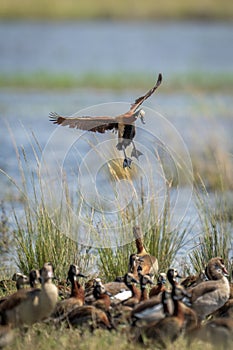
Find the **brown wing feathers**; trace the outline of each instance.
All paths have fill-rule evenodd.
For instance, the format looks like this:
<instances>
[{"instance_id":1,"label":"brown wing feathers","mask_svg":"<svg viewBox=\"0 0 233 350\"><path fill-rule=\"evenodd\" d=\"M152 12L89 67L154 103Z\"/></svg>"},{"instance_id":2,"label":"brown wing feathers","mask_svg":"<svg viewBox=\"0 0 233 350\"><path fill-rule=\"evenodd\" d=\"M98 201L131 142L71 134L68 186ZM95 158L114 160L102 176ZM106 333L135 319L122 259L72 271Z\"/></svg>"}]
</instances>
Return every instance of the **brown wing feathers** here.
<instances>
[{"instance_id":1,"label":"brown wing feathers","mask_svg":"<svg viewBox=\"0 0 233 350\"><path fill-rule=\"evenodd\" d=\"M65 117L61 116L54 112L50 113L50 119L54 124L58 124L64 126L68 126L71 128L75 128L94 132L98 132L103 133L108 130L118 130L118 123L122 123L127 124L127 122L130 124L134 122L136 118L132 119L134 117L134 113L143 102L153 94L155 90L159 87L162 81L162 76L163 75L159 74L155 86L151 89L144 95L136 99L134 103L131 106L130 110L124 114L119 116L113 117L104 116L92 117L88 116L76 117Z\"/></svg>"},{"instance_id":2,"label":"brown wing feathers","mask_svg":"<svg viewBox=\"0 0 233 350\"><path fill-rule=\"evenodd\" d=\"M115 121L115 118L109 117L92 117L86 116L80 117L74 118L76 117L65 117L61 116L56 113L52 112L51 114L50 112L50 119L54 124L58 124L64 126L68 126L71 128L77 128L77 129L103 133L107 130L113 130L113 129L117 130L118 128L118 123L119 122Z\"/></svg>"},{"instance_id":3,"label":"brown wing feathers","mask_svg":"<svg viewBox=\"0 0 233 350\"><path fill-rule=\"evenodd\" d=\"M157 82L156 82L155 86L151 89L144 95L136 99L134 103L131 106L130 111L135 112L140 105L148 98L149 98L160 85L162 81L162 76L161 72L158 76Z\"/></svg>"}]
</instances>

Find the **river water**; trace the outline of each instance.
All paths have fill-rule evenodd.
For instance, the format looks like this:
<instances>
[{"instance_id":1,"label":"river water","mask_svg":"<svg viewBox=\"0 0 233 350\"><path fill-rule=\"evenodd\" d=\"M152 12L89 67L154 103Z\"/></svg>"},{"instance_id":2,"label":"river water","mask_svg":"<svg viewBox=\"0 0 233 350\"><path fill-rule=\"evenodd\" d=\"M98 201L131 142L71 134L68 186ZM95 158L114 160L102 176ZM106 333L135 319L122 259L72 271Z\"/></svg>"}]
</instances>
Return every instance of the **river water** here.
<instances>
[{"instance_id":1,"label":"river water","mask_svg":"<svg viewBox=\"0 0 233 350\"><path fill-rule=\"evenodd\" d=\"M1 22L0 27L0 72L31 72L39 70L58 73L67 72L77 75L86 71L110 72L150 72L154 74L159 71L169 74L187 71L232 71L233 53L233 48L231 44L233 39L232 23L180 22L132 22L128 23L120 22L19 22Z\"/></svg>"},{"instance_id":2,"label":"river water","mask_svg":"<svg viewBox=\"0 0 233 350\"><path fill-rule=\"evenodd\" d=\"M77 75L87 72L109 73L126 72L153 74L163 72L165 84L171 74L184 73L192 71L232 73L233 67L232 25L223 23L181 22L160 23L88 22L64 22L60 23L40 22L31 23L17 22L1 22L0 27L0 74L30 73L40 71L52 73L67 73ZM31 145L33 132L42 150L48 151L52 141L51 159L56 149L56 157L64 156L63 151L67 144L64 139L73 140L73 134L69 130L59 131L48 119L49 111L55 111L62 114L70 115L83 109L90 114L124 112L135 98L135 91L126 90L120 91L85 89L58 91L27 90L0 88L0 168L15 179L20 182L14 143L25 150L31 172L37 168ZM220 147L227 153L232 152L233 146L232 136L233 132L232 117L233 102L231 94L224 94L220 91L213 93L202 93L195 91L191 94L184 92L164 94L161 89L146 102L146 129L138 122L138 130L135 140L146 155L152 143L162 141L175 151L171 158L177 153L185 157L194 152L199 152L210 144ZM184 186L176 209L186 221L197 220L193 203L189 201L191 189ZM77 132L79 143L71 142L69 156L65 155L62 164L70 173L70 166L74 163L73 151L78 149L80 159L84 158L90 149ZM6 200L15 189L4 175L0 174L1 198ZM115 135L105 137L100 135L94 145L112 142L116 144ZM97 178L101 185L107 180L98 171ZM75 184L77 177L75 170L69 180ZM87 187L91 180L87 177L85 194L89 193ZM78 168L81 164L77 156L75 166ZM143 161L138 163L145 172ZM151 165L154 158L147 155ZM93 159L90 155L89 163L93 163ZM160 175L157 164L155 171ZM178 158L173 162L178 164ZM101 107L89 107L99 105Z\"/></svg>"}]
</instances>

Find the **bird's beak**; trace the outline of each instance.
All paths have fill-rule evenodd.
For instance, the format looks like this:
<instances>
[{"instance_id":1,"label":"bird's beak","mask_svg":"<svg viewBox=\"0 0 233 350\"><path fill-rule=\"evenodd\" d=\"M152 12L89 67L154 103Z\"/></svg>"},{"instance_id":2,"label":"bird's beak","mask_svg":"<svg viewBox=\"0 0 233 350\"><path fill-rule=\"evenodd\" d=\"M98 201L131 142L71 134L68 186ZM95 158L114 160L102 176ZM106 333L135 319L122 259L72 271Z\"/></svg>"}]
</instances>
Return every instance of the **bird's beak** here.
<instances>
[{"instance_id":1,"label":"bird's beak","mask_svg":"<svg viewBox=\"0 0 233 350\"><path fill-rule=\"evenodd\" d=\"M144 262L144 259L142 257L138 257L138 261L140 262Z\"/></svg>"},{"instance_id":2,"label":"bird's beak","mask_svg":"<svg viewBox=\"0 0 233 350\"><path fill-rule=\"evenodd\" d=\"M225 266L224 266L222 270L224 275L225 276L229 276L229 274Z\"/></svg>"}]
</instances>

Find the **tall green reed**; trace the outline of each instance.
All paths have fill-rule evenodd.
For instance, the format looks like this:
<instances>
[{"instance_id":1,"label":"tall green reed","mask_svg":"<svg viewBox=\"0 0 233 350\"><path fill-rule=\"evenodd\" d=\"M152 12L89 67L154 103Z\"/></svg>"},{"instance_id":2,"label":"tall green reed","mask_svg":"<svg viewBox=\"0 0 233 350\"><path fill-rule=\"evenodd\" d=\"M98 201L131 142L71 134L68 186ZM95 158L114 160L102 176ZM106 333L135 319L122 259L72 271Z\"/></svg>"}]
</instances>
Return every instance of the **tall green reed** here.
<instances>
[{"instance_id":1,"label":"tall green reed","mask_svg":"<svg viewBox=\"0 0 233 350\"><path fill-rule=\"evenodd\" d=\"M75 194L70 192L69 185L65 177L63 183L66 200L63 208L63 202L51 216L42 188L42 180L40 171L40 163L42 151L34 134L29 139L35 165L32 168L25 149L16 145L12 134L12 140L14 144L20 177L19 182L5 174L19 192L22 199L23 215L21 216L14 209L15 228L14 232L15 244L15 260L19 269L26 273L32 268L39 267L46 261L52 261L56 268L56 275L64 276L69 264L76 261L84 271L97 270L105 280L110 280L127 272L129 255L135 251L135 243L122 240L110 241L112 248L97 248L97 257L92 254L93 250L90 246L85 246L77 240L72 239L73 227L71 220L71 211L77 213L83 209L81 199L74 198ZM131 203L122 211L120 205L116 223L119 228L119 237L130 237L134 224L140 224L144 235L144 242L147 250L158 258L160 269L165 270L172 264L178 251L183 245L189 230L187 226L184 230L178 227L173 231L169 226L171 213L169 193L171 189L168 185L166 189L165 204L161 214L159 213L155 188L150 189L155 193L146 209L144 198L143 182L138 189L134 189L137 195L136 200ZM95 217L95 209L85 213L89 229L89 234L94 236L104 229L111 230L111 225L105 217L104 207L101 216L101 223L97 224ZM118 181L124 178L132 184L135 173L128 171L122 172L122 163L116 165L109 163L108 170L111 178L109 181ZM62 229L62 224L66 220L66 233Z\"/></svg>"},{"instance_id":2,"label":"tall green reed","mask_svg":"<svg viewBox=\"0 0 233 350\"><path fill-rule=\"evenodd\" d=\"M15 227L13 231L13 235L15 243L11 253L13 255L16 265L22 272L27 273L32 269L41 267L47 261L51 261L55 267L55 272L58 277L64 276L68 269L70 263L77 263L83 270L87 269L89 263L92 257L89 255L83 256L82 251L83 247L73 240L66 234L60 230L60 224L63 219L61 211L57 211L55 217L51 217L45 202L41 186L40 170L40 162L42 151L34 134L29 137L30 144L33 157L33 167L26 154L24 147L18 147L15 142L13 134L11 134L17 160L20 179L16 180L1 170L7 177L20 194L22 210L22 216L15 208L14 203L12 203L12 209L15 222Z\"/></svg>"},{"instance_id":3,"label":"tall green reed","mask_svg":"<svg viewBox=\"0 0 233 350\"><path fill-rule=\"evenodd\" d=\"M124 220L130 220L131 224L130 229L133 230L133 226L138 223L138 213L144 213L140 217L140 224L143 237L143 243L146 251L157 258L159 263L159 272L166 271L168 268L175 263L175 259L179 251L186 243L192 226L187 223L184 228L181 221L174 229L171 223L170 198L169 194L171 190L170 186L167 186L167 192L162 212L159 212L156 197L151 201L149 211L148 213L144 207L144 201L143 186L140 190L140 201L137 203L133 203L128 207L124 217ZM130 254L138 252L136 249L135 238L130 243L115 248L99 249L99 268L102 273L105 280L112 280L118 276L124 275L128 270L129 258ZM118 220L123 220L121 216Z\"/></svg>"},{"instance_id":4,"label":"tall green reed","mask_svg":"<svg viewBox=\"0 0 233 350\"><path fill-rule=\"evenodd\" d=\"M213 257L219 256L223 258L226 265L230 272L232 272L232 266L229 254L233 247L233 240L232 227L227 212L228 203L224 192L218 192L217 194L210 196L203 185L201 192L200 189L195 191L195 196L199 222L201 231L195 245L196 246L189 255L192 266L195 271L200 272L206 265L209 260Z\"/></svg>"}]
</instances>

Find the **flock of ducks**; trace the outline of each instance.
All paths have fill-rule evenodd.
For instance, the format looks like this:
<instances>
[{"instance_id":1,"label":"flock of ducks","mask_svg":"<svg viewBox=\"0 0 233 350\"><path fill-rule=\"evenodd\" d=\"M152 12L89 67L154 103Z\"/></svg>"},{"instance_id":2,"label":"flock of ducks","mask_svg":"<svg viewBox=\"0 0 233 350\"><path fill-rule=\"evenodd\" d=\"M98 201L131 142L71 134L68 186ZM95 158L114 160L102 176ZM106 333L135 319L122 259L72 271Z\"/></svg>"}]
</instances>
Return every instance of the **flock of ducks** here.
<instances>
[{"instance_id":1,"label":"flock of ducks","mask_svg":"<svg viewBox=\"0 0 233 350\"><path fill-rule=\"evenodd\" d=\"M0 299L0 348L12 341L15 327L22 329L38 322L44 322L57 326L77 327L81 330L88 328L92 331L97 328L122 332L128 336L131 342L146 344L152 344L160 348L166 348L169 343L173 342L181 335L187 338L188 345L199 339L229 348L233 343L233 286L227 279L228 274L222 257L215 257L210 260L202 273L197 276L189 276L177 283L181 277L176 268L170 268L166 273L158 271L158 261L145 250L142 237L138 236L135 241L137 252L129 256L129 268L124 276L114 281L104 284L99 277L88 281L84 284L80 282L80 278L87 278L75 264L71 264L67 276L67 283L70 287L54 282L53 266L49 262L44 264L40 271L34 270L30 272L29 277L21 274L15 274L13 278L16 282L17 292ZM157 282L155 285L153 277L157 275ZM135 228L135 235L139 232L139 228ZM30 284L30 288L26 288L25 284Z\"/></svg>"}]
</instances>

